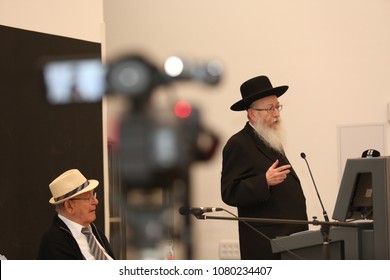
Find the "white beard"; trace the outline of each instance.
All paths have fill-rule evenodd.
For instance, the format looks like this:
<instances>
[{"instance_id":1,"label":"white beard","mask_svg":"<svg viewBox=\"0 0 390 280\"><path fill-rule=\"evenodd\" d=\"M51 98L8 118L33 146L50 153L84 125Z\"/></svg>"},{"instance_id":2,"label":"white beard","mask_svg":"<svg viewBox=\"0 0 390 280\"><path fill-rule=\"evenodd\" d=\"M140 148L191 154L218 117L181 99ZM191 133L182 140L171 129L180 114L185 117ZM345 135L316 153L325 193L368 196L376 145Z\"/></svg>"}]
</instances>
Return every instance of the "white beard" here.
<instances>
[{"instance_id":1,"label":"white beard","mask_svg":"<svg viewBox=\"0 0 390 280\"><path fill-rule=\"evenodd\" d=\"M282 127L280 118L278 118L278 122L275 128L270 127L265 124L264 123L263 119L259 118L258 118L253 126L254 126L256 133L261 140L262 140L271 148L282 154L284 154L283 146L284 138L284 132Z\"/></svg>"}]
</instances>

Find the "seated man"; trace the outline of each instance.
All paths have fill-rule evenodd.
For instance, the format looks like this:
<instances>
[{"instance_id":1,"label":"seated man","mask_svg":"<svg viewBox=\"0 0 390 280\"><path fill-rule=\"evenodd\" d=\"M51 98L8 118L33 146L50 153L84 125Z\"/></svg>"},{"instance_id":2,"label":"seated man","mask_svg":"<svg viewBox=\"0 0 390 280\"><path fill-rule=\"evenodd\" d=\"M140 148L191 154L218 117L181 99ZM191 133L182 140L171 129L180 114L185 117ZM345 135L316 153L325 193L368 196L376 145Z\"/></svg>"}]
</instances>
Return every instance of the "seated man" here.
<instances>
[{"instance_id":1,"label":"seated man","mask_svg":"<svg viewBox=\"0 0 390 280\"><path fill-rule=\"evenodd\" d=\"M111 259L115 259L110 244L105 236L93 223L96 218L96 208L99 202L96 197L94 190L98 185L99 181L91 179L87 180L78 169L73 169L65 172L50 183L49 187L53 197L48 201L55 206L56 213L53 222L48 230L43 236L40 245L37 259L76 260Z\"/></svg>"}]
</instances>

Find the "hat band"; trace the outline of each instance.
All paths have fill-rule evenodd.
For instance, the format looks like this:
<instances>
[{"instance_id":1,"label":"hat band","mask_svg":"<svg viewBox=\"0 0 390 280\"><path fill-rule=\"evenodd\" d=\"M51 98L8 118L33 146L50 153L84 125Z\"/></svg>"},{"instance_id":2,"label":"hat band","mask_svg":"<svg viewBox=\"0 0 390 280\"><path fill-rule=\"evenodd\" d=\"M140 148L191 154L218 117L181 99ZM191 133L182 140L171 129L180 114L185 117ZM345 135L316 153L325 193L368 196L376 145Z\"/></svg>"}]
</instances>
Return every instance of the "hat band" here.
<instances>
[{"instance_id":1,"label":"hat band","mask_svg":"<svg viewBox=\"0 0 390 280\"><path fill-rule=\"evenodd\" d=\"M69 197L82 190L89 185L89 181L87 179L87 181L78 187L69 192L62 196L55 198L54 199L55 202L57 202L68 197Z\"/></svg>"}]
</instances>

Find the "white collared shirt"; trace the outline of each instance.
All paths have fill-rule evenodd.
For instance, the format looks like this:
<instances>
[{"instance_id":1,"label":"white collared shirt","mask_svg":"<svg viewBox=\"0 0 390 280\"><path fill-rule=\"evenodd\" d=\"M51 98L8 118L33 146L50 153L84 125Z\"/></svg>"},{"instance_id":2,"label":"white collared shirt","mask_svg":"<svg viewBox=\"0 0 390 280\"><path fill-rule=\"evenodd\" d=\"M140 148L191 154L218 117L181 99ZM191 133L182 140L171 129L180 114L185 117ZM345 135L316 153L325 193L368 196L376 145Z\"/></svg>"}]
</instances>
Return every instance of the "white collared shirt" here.
<instances>
[{"instance_id":1,"label":"white collared shirt","mask_svg":"<svg viewBox=\"0 0 390 280\"><path fill-rule=\"evenodd\" d=\"M90 252L90 248L88 243L87 238L81 231L83 227L83 226L75 222L74 222L59 214L58 215L58 216L67 226L70 230L73 236L77 242L79 246L82 253L86 259L87 260L95 260L95 258ZM105 249L101 246L99 242L96 242L103 251L108 259L111 260L113 259L106 253ZM91 226L89 224L89 230L92 232ZM96 239L94 235L91 236Z\"/></svg>"}]
</instances>

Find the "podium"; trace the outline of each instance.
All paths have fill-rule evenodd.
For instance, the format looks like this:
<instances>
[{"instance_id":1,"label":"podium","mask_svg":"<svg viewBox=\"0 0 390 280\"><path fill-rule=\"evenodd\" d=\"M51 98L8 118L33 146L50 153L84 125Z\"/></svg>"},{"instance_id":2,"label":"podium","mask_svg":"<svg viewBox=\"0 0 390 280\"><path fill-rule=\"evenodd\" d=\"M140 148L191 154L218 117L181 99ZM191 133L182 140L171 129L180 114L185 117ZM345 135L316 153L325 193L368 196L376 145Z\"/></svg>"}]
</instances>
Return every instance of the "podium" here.
<instances>
[{"instance_id":1,"label":"podium","mask_svg":"<svg viewBox=\"0 0 390 280\"><path fill-rule=\"evenodd\" d=\"M364 158L348 159L344 171L332 218L340 222L349 222L362 220L357 227L331 227L329 231L329 245L330 259L341 259L356 260L360 259L371 260L384 260L390 259L390 157L378 157L374 158ZM296 259L292 254L296 254L305 259L324 259L322 251L324 244L321 231L317 230L297 233L292 235L273 239L271 243L273 252L280 253L283 259ZM369 220L363 222L364 218Z\"/></svg>"},{"instance_id":2,"label":"podium","mask_svg":"<svg viewBox=\"0 0 390 280\"><path fill-rule=\"evenodd\" d=\"M370 260L375 259L373 247L374 242L372 229L362 229L351 227L346 228L340 227L334 227L330 229L329 238L331 240L329 244L329 259L334 260L357 260L361 259L366 260ZM323 240L321 232L318 230L313 231L307 231L301 232L285 237L273 239L271 243L272 249L274 253L281 253L281 260L286 260L297 259L289 252L292 252L301 258L307 260L321 260L325 259L323 251Z\"/></svg>"}]
</instances>

